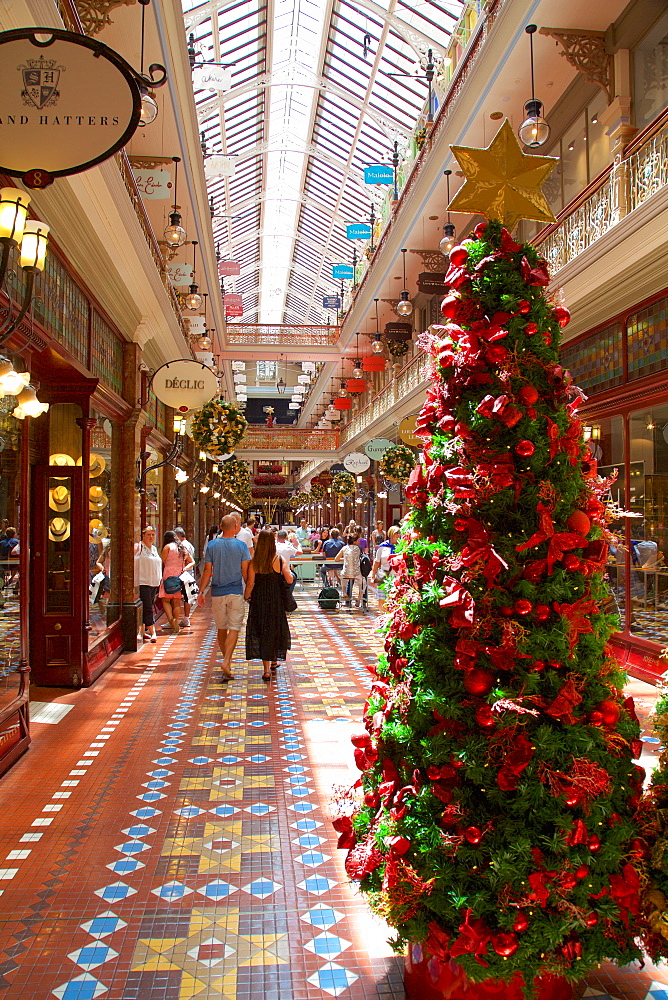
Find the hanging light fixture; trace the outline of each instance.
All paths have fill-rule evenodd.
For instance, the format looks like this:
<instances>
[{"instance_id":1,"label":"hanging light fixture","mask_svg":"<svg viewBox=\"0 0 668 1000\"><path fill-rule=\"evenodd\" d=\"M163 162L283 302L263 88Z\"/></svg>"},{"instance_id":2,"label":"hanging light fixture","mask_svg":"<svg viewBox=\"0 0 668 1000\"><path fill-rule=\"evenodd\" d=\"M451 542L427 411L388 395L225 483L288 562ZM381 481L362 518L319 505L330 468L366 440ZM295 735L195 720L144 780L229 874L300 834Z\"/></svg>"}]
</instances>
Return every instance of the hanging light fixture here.
<instances>
[{"instance_id":1,"label":"hanging light fixture","mask_svg":"<svg viewBox=\"0 0 668 1000\"><path fill-rule=\"evenodd\" d=\"M204 292L202 296L204 300L204 334L196 338L196 346L199 351L209 351L212 347L212 340L209 334L207 323L207 317L208 293ZM211 332L216 332L212 330Z\"/></svg>"},{"instance_id":2,"label":"hanging light fixture","mask_svg":"<svg viewBox=\"0 0 668 1000\"><path fill-rule=\"evenodd\" d=\"M27 312L32 301L34 282L36 274L44 270L48 242L49 226L37 220L26 220L23 227L19 256L19 263L25 274L25 282L22 305L15 317L11 317L11 306L8 321L0 331L0 344L4 343L19 326Z\"/></svg>"},{"instance_id":3,"label":"hanging light fixture","mask_svg":"<svg viewBox=\"0 0 668 1000\"><path fill-rule=\"evenodd\" d=\"M379 330L378 307L378 298L374 299L375 304L376 322L376 331L371 346L372 356L363 358L363 370L368 372L385 371L385 359L382 355L384 350L384 345Z\"/></svg>"},{"instance_id":4,"label":"hanging light fixture","mask_svg":"<svg viewBox=\"0 0 668 1000\"><path fill-rule=\"evenodd\" d=\"M542 115L543 103L535 98L533 42L533 35L537 29L536 24L530 24L524 29L530 38L530 50L531 84L532 95L531 100L525 103L524 110L526 117L518 129L518 136L525 145L531 148L542 146L548 139L551 131L550 126Z\"/></svg>"},{"instance_id":5,"label":"hanging light fixture","mask_svg":"<svg viewBox=\"0 0 668 1000\"><path fill-rule=\"evenodd\" d=\"M198 292L198 285L196 279L196 248L198 244L198 241L192 241L193 251L193 282L189 287L189 292L185 300L186 305L188 309L193 310L199 309L202 303L202 297Z\"/></svg>"},{"instance_id":6,"label":"hanging light fixture","mask_svg":"<svg viewBox=\"0 0 668 1000\"><path fill-rule=\"evenodd\" d=\"M409 293L406 287L406 269L405 265L407 249L403 248L401 252L403 256L403 289L401 293L401 297L396 307L397 314L402 317L409 317L413 312L413 305L409 297Z\"/></svg>"},{"instance_id":7,"label":"hanging light fixture","mask_svg":"<svg viewBox=\"0 0 668 1000\"><path fill-rule=\"evenodd\" d=\"M173 210L169 217L169 224L164 231L164 236L165 240L170 247L179 247L184 245L187 239L187 235L185 230L181 224L182 218L178 210L177 195L178 165L180 161L180 157L171 157L175 165L174 196Z\"/></svg>"},{"instance_id":8,"label":"hanging light fixture","mask_svg":"<svg viewBox=\"0 0 668 1000\"><path fill-rule=\"evenodd\" d=\"M36 391L33 385L29 384L22 389L18 395L17 400L17 405L13 412L13 416L19 419L23 419L28 416L32 417L36 417L48 411L49 407L49 403L41 403L37 398Z\"/></svg>"},{"instance_id":9,"label":"hanging light fixture","mask_svg":"<svg viewBox=\"0 0 668 1000\"><path fill-rule=\"evenodd\" d=\"M287 384L279 373L279 378L276 384L276 389L279 394L284 394L287 388ZM277 364L277 372L278 372L282 355L281 355Z\"/></svg>"},{"instance_id":10,"label":"hanging light fixture","mask_svg":"<svg viewBox=\"0 0 668 1000\"><path fill-rule=\"evenodd\" d=\"M0 394L6 395L17 396L22 390L26 386L30 383L30 375L26 372L21 373L16 372L11 361L4 356L0 356Z\"/></svg>"},{"instance_id":11,"label":"hanging light fixture","mask_svg":"<svg viewBox=\"0 0 668 1000\"><path fill-rule=\"evenodd\" d=\"M346 387L349 392L357 394L362 393L368 388L366 380L363 374L362 363L359 357L359 332L356 332L356 357L352 377L346 383Z\"/></svg>"},{"instance_id":12,"label":"hanging light fixture","mask_svg":"<svg viewBox=\"0 0 668 1000\"><path fill-rule=\"evenodd\" d=\"M22 238L27 217L27 210L32 196L13 187L0 188L0 243L2 247L2 259L0 265L0 286L4 280L9 259L10 249L19 245Z\"/></svg>"},{"instance_id":13,"label":"hanging light fixture","mask_svg":"<svg viewBox=\"0 0 668 1000\"><path fill-rule=\"evenodd\" d=\"M439 244L439 248L445 257L448 257L456 242L455 226L451 222L451 217L448 209L447 223L443 226L443 231L444 235ZM447 204L449 207L450 201L450 177L453 172L447 168L444 172L446 177L447 189Z\"/></svg>"},{"instance_id":14,"label":"hanging light fixture","mask_svg":"<svg viewBox=\"0 0 668 1000\"><path fill-rule=\"evenodd\" d=\"M143 82L139 82L139 89L141 96L141 105L140 118L138 124L139 127L144 127L152 123L158 115L158 106L155 98L155 94L150 92L147 86ZM150 0L138 0L142 7L141 22L141 76L144 77L144 55L145 33L145 12Z\"/></svg>"}]
</instances>

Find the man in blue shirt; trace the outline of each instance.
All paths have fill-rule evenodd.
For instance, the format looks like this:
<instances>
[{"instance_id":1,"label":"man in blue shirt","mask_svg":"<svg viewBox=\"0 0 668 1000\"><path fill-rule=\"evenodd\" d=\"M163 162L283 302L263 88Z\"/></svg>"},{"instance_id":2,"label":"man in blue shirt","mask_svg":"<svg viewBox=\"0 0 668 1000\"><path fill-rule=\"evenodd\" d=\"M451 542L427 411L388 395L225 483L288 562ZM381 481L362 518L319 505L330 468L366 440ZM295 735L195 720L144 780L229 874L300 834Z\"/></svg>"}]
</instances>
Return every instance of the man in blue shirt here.
<instances>
[{"instance_id":1,"label":"man in blue shirt","mask_svg":"<svg viewBox=\"0 0 668 1000\"><path fill-rule=\"evenodd\" d=\"M220 523L221 535L211 540L206 547L205 563L200 582L199 606L204 605L204 593L211 579L212 609L216 626L219 646L223 656L222 667L223 682L235 679L231 671L232 658L244 620L245 609L244 594L250 560L247 544L235 537L237 527L234 515L225 515Z\"/></svg>"},{"instance_id":2,"label":"man in blue shirt","mask_svg":"<svg viewBox=\"0 0 668 1000\"><path fill-rule=\"evenodd\" d=\"M323 543L322 550L327 562L336 559L344 545L343 541L340 537L340 531L336 528L331 528L330 537ZM324 562L321 571L322 580L325 587L333 585L338 586L340 583L340 577L338 569L331 565L328 569Z\"/></svg>"}]
</instances>

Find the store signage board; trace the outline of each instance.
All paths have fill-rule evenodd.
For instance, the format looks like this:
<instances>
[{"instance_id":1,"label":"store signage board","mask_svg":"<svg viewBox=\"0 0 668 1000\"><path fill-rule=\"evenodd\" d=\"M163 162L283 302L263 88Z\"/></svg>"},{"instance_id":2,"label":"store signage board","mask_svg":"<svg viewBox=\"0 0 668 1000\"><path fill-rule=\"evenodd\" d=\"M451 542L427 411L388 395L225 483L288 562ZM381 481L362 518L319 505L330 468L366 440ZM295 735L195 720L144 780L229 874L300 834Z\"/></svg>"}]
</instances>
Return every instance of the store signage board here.
<instances>
[{"instance_id":1,"label":"store signage board","mask_svg":"<svg viewBox=\"0 0 668 1000\"><path fill-rule=\"evenodd\" d=\"M180 287L191 284L194 279L194 274L192 266L184 262L172 262L167 265L167 272L171 283L173 287Z\"/></svg>"},{"instance_id":2,"label":"store signage board","mask_svg":"<svg viewBox=\"0 0 668 1000\"><path fill-rule=\"evenodd\" d=\"M341 306L341 300L339 296L333 295L323 296L323 309L339 310Z\"/></svg>"},{"instance_id":3,"label":"store signage board","mask_svg":"<svg viewBox=\"0 0 668 1000\"><path fill-rule=\"evenodd\" d=\"M347 279L354 279L354 274L353 268L351 265L343 264L336 264L332 266L332 276L334 280Z\"/></svg>"},{"instance_id":4,"label":"store signage board","mask_svg":"<svg viewBox=\"0 0 668 1000\"><path fill-rule=\"evenodd\" d=\"M59 29L35 27L18 29L0 33L0 172L21 178L28 188L47 187L55 178L80 173L109 158L130 140L138 125L141 108L140 92L132 67L115 51L99 41L80 34Z\"/></svg>"},{"instance_id":5,"label":"store signage board","mask_svg":"<svg viewBox=\"0 0 668 1000\"><path fill-rule=\"evenodd\" d=\"M345 466L341 463L336 463L331 466L329 471L334 475L338 474L338 473L346 471Z\"/></svg>"},{"instance_id":6,"label":"store signage board","mask_svg":"<svg viewBox=\"0 0 668 1000\"><path fill-rule=\"evenodd\" d=\"M364 180L365 184L393 184L394 180L394 168L390 165L374 164L364 167Z\"/></svg>"},{"instance_id":7,"label":"store signage board","mask_svg":"<svg viewBox=\"0 0 668 1000\"><path fill-rule=\"evenodd\" d=\"M423 444L423 440L415 434L415 429L419 414L417 413L404 418L401 422L398 429L399 436L401 441L408 446L413 447L422 448Z\"/></svg>"},{"instance_id":8,"label":"store signage board","mask_svg":"<svg viewBox=\"0 0 668 1000\"><path fill-rule=\"evenodd\" d=\"M205 175L207 179L212 179L222 177L232 179L235 175L236 163L234 158L230 155L216 154L208 157L205 163Z\"/></svg>"},{"instance_id":9,"label":"store signage board","mask_svg":"<svg viewBox=\"0 0 668 1000\"><path fill-rule=\"evenodd\" d=\"M380 438L375 438L366 443L364 450L367 456L374 461L378 461L382 458L386 451L393 447L393 442L388 439Z\"/></svg>"},{"instance_id":10,"label":"store signage board","mask_svg":"<svg viewBox=\"0 0 668 1000\"><path fill-rule=\"evenodd\" d=\"M218 277L235 276L240 276L240 262L233 260L220 260L218 263Z\"/></svg>"},{"instance_id":11,"label":"store signage board","mask_svg":"<svg viewBox=\"0 0 668 1000\"><path fill-rule=\"evenodd\" d=\"M360 452L353 452L345 456L343 460L343 464L346 471L355 474L363 473L369 469L372 460L366 455Z\"/></svg>"},{"instance_id":12,"label":"store signage board","mask_svg":"<svg viewBox=\"0 0 668 1000\"><path fill-rule=\"evenodd\" d=\"M171 196L171 175L169 171L161 167L156 169L141 168L135 167L133 172L137 186L143 198L150 200L164 200Z\"/></svg>"},{"instance_id":13,"label":"store signage board","mask_svg":"<svg viewBox=\"0 0 668 1000\"><path fill-rule=\"evenodd\" d=\"M205 65L196 66L193 71L193 82L195 90L209 90L213 92L225 92L230 89L232 77L232 72L231 68L204 64Z\"/></svg>"},{"instance_id":14,"label":"store signage board","mask_svg":"<svg viewBox=\"0 0 668 1000\"><path fill-rule=\"evenodd\" d=\"M231 293L226 293L224 300L224 310L226 316L243 316L243 302L241 294Z\"/></svg>"},{"instance_id":15,"label":"store signage board","mask_svg":"<svg viewBox=\"0 0 668 1000\"><path fill-rule=\"evenodd\" d=\"M364 223L351 223L346 225L346 238L350 240L365 239L371 238L371 225Z\"/></svg>"},{"instance_id":16,"label":"store signage board","mask_svg":"<svg viewBox=\"0 0 668 1000\"><path fill-rule=\"evenodd\" d=\"M187 320L189 334L193 336L204 336L206 330L205 317L201 315L194 315L192 316L183 317Z\"/></svg>"},{"instance_id":17,"label":"store signage board","mask_svg":"<svg viewBox=\"0 0 668 1000\"><path fill-rule=\"evenodd\" d=\"M200 408L218 393L218 379L213 369L197 361L186 359L179 359L165 364L156 370L151 381L152 389L159 400L182 414Z\"/></svg>"}]
</instances>

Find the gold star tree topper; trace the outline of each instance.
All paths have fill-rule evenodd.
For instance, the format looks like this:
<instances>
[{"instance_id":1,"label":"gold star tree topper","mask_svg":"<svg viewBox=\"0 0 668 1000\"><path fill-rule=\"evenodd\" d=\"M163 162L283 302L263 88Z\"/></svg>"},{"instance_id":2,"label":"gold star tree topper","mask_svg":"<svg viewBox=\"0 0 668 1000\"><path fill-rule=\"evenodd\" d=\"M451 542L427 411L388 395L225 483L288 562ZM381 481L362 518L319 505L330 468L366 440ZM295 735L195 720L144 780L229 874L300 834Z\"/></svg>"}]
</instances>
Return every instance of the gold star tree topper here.
<instances>
[{"instance_id":1,"label":"gold star tree topper","mask_svg":"<svg viewBox=\"0 0 668 1000\"><path fill-rule=\"evenodd\" d=\"M499 219L510 232L521 218L551 223L555 218L541 190L541 186L559 161L556 157L530 155L523 152L512 128L506 119L489 146L485 149L457 146L450 147L466 177L465 182L448 207L449 211L467 212L484 215L488 219Z\"/></svg>"}]
</instances>

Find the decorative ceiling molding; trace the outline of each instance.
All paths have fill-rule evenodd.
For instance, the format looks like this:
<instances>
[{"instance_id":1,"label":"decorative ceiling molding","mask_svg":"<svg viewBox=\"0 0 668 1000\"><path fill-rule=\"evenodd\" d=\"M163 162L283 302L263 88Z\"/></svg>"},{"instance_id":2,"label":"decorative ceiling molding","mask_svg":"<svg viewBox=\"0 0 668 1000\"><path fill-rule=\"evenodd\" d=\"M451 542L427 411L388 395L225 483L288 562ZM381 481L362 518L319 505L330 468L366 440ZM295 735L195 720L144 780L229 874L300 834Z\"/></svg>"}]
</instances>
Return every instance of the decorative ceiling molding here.
<instances>
[{"instance_id":1,"label":"decorative ceiling molding","mask_svg":"<svg viewBox=\"0 0 668 1000\"><path fill-rule=\"evenodd\" d=\"M440 251L434 250L429 250L411 249L410 253L419 255L422 261L428 272L441 273L448 270L448 262L445 257Z\"/></svg>"},{"instance_id":2,"label":"decorative ceiling molding","mask_svg":"<svg viewBox=\"0 0 668 1000\"><path fill-rule=\"evenodd\" d=\"M82 23L88 35L98 34L103 28L112 23L110 14L116 7L134 5L137 0L76 0L76 6Z\"/></svg>"},{"instance_id":3,"label":"decorative ceiling molding","mask_svg":"<svg viewBox=\"0 0 668 1000\"><path fill-rule=\"evenodd\" d=\"M587 79L600 87L606 95L609 104L614 98L613 58L606 50L605 32L581 29L577 31L540 27L540 33L553 38L564 49L561 53L572 66Z\"/></svg>"}]
</instances>

